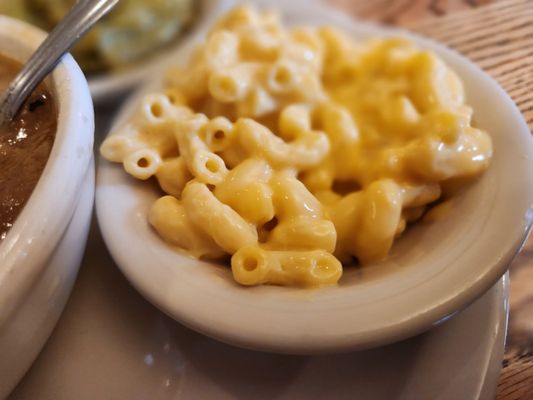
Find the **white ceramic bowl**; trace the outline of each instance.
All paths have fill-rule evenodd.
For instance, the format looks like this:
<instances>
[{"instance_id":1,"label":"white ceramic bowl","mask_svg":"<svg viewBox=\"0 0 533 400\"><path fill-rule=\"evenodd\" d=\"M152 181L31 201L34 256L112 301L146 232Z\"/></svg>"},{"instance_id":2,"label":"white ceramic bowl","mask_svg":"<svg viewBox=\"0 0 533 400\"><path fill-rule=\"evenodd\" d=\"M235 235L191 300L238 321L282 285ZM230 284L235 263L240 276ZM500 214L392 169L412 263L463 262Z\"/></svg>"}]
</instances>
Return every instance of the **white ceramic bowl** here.
<instances>
[{"instance_id":1,"label":"white ceramic bowl","mask_svg":"<svg viewBox=\"0 0 533 400\"><path fill-rule=\"evenodd\" d=\"M47 80L58 108L58 127L53 147L48 161L40 179L27 203L0 247L0 398L5 397L33 362L54 327L68 297L84 251L94 196L94 167L92 163L94 122L92 104L86 80L72 57L66 55ZM22 22L0 16L0 53L22 62L27 59L46 36L43 32Z\"/></svg>"},{"instance_id":2,"label":"white ceramic bowl","mask_svg":"<svg viewBox=\"0 0 533 400\"><path fill-rule=\"evenodd\" d=\"M476 124L490 132L494 143L494 157L488 171L464 193L456 198L446 218L432 224L419 224L409 229L395 245L387 260L365 268L347 268L338 286L311 290L269 286L246 288L233 283L229 268L188 258L164 243L147 224L147 213L157 194L153 187L128 177L119 166L101 160L99 165L96 196L98 218L106 242L115 260L130 281L144 296L169 315L188 326L214 338L242 347L289 353L315 353L367 348L399 340L420 333L464 308L491 287L503 274L524 240L531 223L530 207L533 203L533 143L526 124L508 95L483 71L464 57L435 42L405 32L358 22L323 7L271 0L260 2L281 9L288 24L335 25L357 38L397 35L407 36L420 45L437 53L459 74L465 85L468 103L474 107ZM120 114L118 125L131 117L131 105ZM177 57L184 58L189 49L185 48Z\"/></svg>"},{"instance_id":3,"label":"white ceramic bowl","mask_svg":"<svg viewBox=\"0 0 533 400\"><path fill-rule=\"evenodd\" d=\"M231 2L227 0L197 0L199 7L199 12L194 21L189 31L182 36L178 37L176 41L166 49L157 52L145 61L136 64L127 69L88 77L89 85L93 100L97 104L107 104L119 101L123 98L125 94L145 80L159 75L159 72L164 69L173 60L173 55L181 46L183 41L190 36L195 34L201 27L211 24L214 18L226 9Z\"/></svg>"}]
</instances>

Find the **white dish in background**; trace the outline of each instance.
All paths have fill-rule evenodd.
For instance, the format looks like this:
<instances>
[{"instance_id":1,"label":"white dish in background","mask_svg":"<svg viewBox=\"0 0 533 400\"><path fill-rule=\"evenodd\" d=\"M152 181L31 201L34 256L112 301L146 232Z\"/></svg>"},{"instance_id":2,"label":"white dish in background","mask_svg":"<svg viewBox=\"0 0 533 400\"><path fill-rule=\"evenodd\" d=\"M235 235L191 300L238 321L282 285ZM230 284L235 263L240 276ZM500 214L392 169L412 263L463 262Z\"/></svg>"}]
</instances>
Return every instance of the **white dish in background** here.
<instances>
[{"instance_id":1,"label":"white dish in background","mask_svg":"<svg viewBox=\"0 0 533 400\"><path fill-rule=\"evenodd\" d=\"M229 346L200 335L173 321L143 299L127 282L112 261L97 228L93 227L84 261L73 293L57 327L41 354L28 373L8 400L92 400L96 399L159 400L231 400L235 399L276 400L368 399L377 400L448 400L452 399L493 400L500 372L507 318L508 278L501 280L482 297L456 317L424 334L400 343L373 350L328 356L288 356L249 351Z\"/></svg>"},{"instance_id":2,"label":"white dish in background","mask_svg":"<svg viewBox=\"0 0 533 400\"><path fill-rule=\"evenodd\" d=\"M211 24L214 18L228 8L232 1L226 0L199 0L200 11L188 31L176 38L175 42L162 49L151 56L145 61L134 64L129 68L124 70L106 73L94 76L89 76L88 80L91 93L93 100L96 104L108 104L118 102L124 99L128 92L133 89L147 79L159 76L161 71L171 62L174 54L183 44L191 36L207 25Z\"/></svg>"},{"instance_id":3,"label":"white dish in background","mask_svg":"<svg viewBox=\"0 0 533 400\"><path fill-rule=\"evenodd\" d=\"M495 153L489 170L471 187L455 199L452 208L445 218L431 225L414 225L395 245L387 260L367 268L346 268L339 286L310 290L269 286L245 288L234 283L229 268L191 259L164 243L147 224L147 212L159 193L149 185L135 181L124 173L121 166L100 160L96 198L98 219L111 254L130 282L150 301L166 313L191 328L212 337L241 347L280 352L306 354L369 348L404 339L423 331L468 305L490 288L503 274L524 240L531 221L530 207L533 202L532 141L528 128L518 110L509 97L490 77L462 56L433 41L400 31L353 21L345 15L317 5L265 0L255 2L280 9L289 24L330 24L343 29L357 38L400 34L437 53L458 73L465 85L468 103L474 107L476 124L490 132L494 142ZM131 104L118 116L118 125L131 115L131 105L140 99L138 93ZM190 48L189 42L175 57L185 59Z\"/></svg>"},{"instance_id":4,"label":"white dish in background","mask_svg":"<svg viewBox=\"0 0 533 400\"><path fill-rule=\"evenodd\" d=\"M70 56L65 56L46 80L58 110L58 124L53 146L48 161L34 190L6 237L0 244L0 398L4 398L12 389L31 365L51 333L63 309L71 290L84 252L94 197L93 133L94 129L93 107L86 81L78 66ZM28 59L45 37L45 33L23 22L0 16L0 53L22 62Z\"/></svg>"}]
</instances>

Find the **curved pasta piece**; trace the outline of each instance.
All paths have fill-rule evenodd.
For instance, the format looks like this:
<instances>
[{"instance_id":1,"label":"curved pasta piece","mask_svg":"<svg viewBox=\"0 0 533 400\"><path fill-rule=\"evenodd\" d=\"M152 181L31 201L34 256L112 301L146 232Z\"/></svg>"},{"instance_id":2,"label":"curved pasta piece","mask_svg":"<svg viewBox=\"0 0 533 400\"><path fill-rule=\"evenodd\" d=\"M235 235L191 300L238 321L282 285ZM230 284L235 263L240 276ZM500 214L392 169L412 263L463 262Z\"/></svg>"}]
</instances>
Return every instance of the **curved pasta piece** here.
<instances>
[{"instance_id":1,"label":"curved pasta piece","mask_svg":"<svg viewBox=\"0 0 533 400\"><path fill-rule=\"evenodd\" d=\"M268 183L272 175L272 169L263 159L247 159L229 172L226 179L220 184L216 186L214 193L219 200L233 208L236 211L245 219L254 224L262 224L270 220L274 217L273 193L271 188Z\"/></svg>"},{"instance_id":2,"label":"curved pasta piece","mask_svg":"<svg viewBox=\"0 0 533 400\"><path fill-rule=\"evenodd\" d=\"M290 143L287 143L277 136L272 133L269 129L253 120L245 118L241 118L236 122L235 126L237 137L242 147L252 156L263 156L272 164L279 167L294 167L299 169L311 167L318 164L327 154L330 148L330 144L328 139L324 133L318 132L311 132L300 138Z\"/></svg>"},{"instance_id":3,"label":"curved pasta piece","mask_svg":"<svg viewBox=\"0 0 533 400\"><path fill-rule=\"evenodd\" d=\"M284 140L289 141L293 140L305 133L311 131L311 113L308 106L301 104L295 104L286 107L281 111L278 124L279 126L279 134Z\"/></svg>"},{"instance_id":4,"label":"curved pasta piece","mask_svg":"<svg viewBox=\"0 0 533 400\"><path fill-rule=\"evenodd\" d=\"M100 154L106 159L113 162L118 162L122 163L127 156L132 153L143 148L146 148L146 144L137 138L127 134L123 134L120 130L107 138L100 147Z\"/></svg>"},{"instance_id":5,"label":"curved pasta piece","mask_svg":"<svg viewBox=\"0 0 533 400\"><path fill-rule=\"evenodd\" d=\"M308 70L303 70L301 74L300 84L296 85L292 101L297 102L301 102L311 104L319 104L330 99L329 95L325 91L320 75L319 77L315 72Z\"/></svg>"},{"instance_id":6,"label":"curved pasta piece","mask_svg":"<svg viewBox=\"0 0 533 400\"><path fill-rule=\"evenodd\" d=\"M165 196L158 199L152 206L149 212L148 218L149 222L163 239L171 244L187 250L195 257L203 257L214 258L221 257L224 253L214 242L209 236L192 224L188 217L185 209L181 202L172 196Z\"/></svg>"},{"instance_id":7,"label":"curved pasta piece","mask_svg":"<svg viewBox=\"0 0 533 400\"><path fill-rule=\"evenodd\" d=\"M448 68L444 62L435 55L427 51L419 53L413 57L411 64L412 74L415 78L411 82L412 86L410 96L418 110L426 112L436 107L440 107L448 109L453 109L464 104L464 90L461 82L455 73Z\"/></svg>"},{"instance_id":8,"label":"curved pasta piece","mask_svg":"<svg viewBox=\"0 0 533 400\"><path fill-rule=\"evenodd\" d=\"M361 190L347 195L339 199L335 196L332 202L329 210L329 214L337 232L337 241L334 254L337 258L346 263L350 262L353 255L352 244L357 234L360 224L360 216L361 204L363 200L363 195ZM331 198L330 192L327 192Z\"/></svg>"},{"instance_id":9,"label":"curved pasta piece","mask_svg":"<svg viewBox=\"0 0 533 400\"><path fill-rule=\"evenodd\" d=\"M272 230L265 245L266 247L274 249L298 250L315 249L322 249L333 254L336 244L337 234L333 222L325 219L318 219L307 216L297 216L281 222Z\"/></svg>"},{"instance_id":10,"label":"curved pasta piece","mask_svg":"<svg viewBox=\"0 0 533 400\"><path fill-rule=\"evenodd\" d=\"M325 66L337 60L342 59L353 52L354 48L354 42L344 33L338 29L330 26L325 26L318 29L318 33L322 43L322 45L325 50Z\"/></svg>"},{"instance_id":11,"label":"curved pasta piece","mask_svg":"<svg viewBox=\"0 0 533 400\"><path fill-rule=\"evenodd\" d=\"M223 103L233 103L245 100L245 99L256 84L258 72L260 66L254 63L242 64L215 71L210 74L208 85L210 95L216 100Z\"/></svg>"},{"instance_id":12,"label":"curved pasta piece","mask_svg":"<svg viewBox=\"0 0 533 400\"><path fill-rule=\"evenodd\" d=\"M338 240L335 255L343 261L348 261L351 255L357 257L361 263L365 264L383 259L388 253L401 224L403 203L403 189L391 179L385 179L374 182L362 191L351 193L335 203L330 210L331 217L337 231Z\"/></svg>"},{"instance_id":13,"label":"curved pasta piece","mask_svg":"<svg viewBox=\"0 0 533 400\"><path fill-rule=\"evenodd\" d=\"M204 50L202 60L204 62L213 70L233 65L237 63L239 59L239 51L240 39L238 35L227 30L219 30L211 33L208 38Z\"/></svg>"},{"instance_id":14,"label":"curved pasta piece","mask_svg":"<svg viewBox=\"0 0 533 400\"><path fill-rule=\"evenodd\" d=\"M180 150L182 156L192 174L201 182L215 185L221 183L225 178L228 172L227 168L222 158L210 150L200 137L200 131L205 128L208 119L203 115L197 115L191 118L177 122L175 133Z\"/></svg>"},{"instance_id":15,"label":"curved pasta piece","mask_svg":"<svg viewBox=\"0 0 533 400\"><path fill-rule=\"evenodd\" d=\"M278 101L265 90L261 87L254 87L246 98L241 101L237 102L237 116L241 118L259 118L276 111L279 106Z\"/></svg>"},{"instance_id":16,"label":"curved pasta piece","mask_svg":"<svg viewBox=\"0 0 533 400\"><path fill-rule=\"evenodd\" d=\"M307 188L314 193L319 191L330 190L333 186L335 178L335 169L337 165L331 160L327 160L317 167L308 170L302 173L298 176L300 180L304 183Z\"/></svg>"},{"instance_id":17,"label":"curved pasta piece","mask_svg":"<svg viewBox=\"0 0 533 400\"><path fill-rule=\"evenodd\" d=\"M141 102L140 110L140 114L142 117L142 122L152 127L167 122L172 121L191 116L192 114L191 110L184 106L177 106L173 104L168 96L162 93L150 93L152 94L145 95Z\"/></svg>"},{"instance_id":18,"label":"curved pasta piece","mask_svg":"<svg viewBox=\"0 0 533 400\"><path fill-rule=\"evenodd\" d=\"M277 95L288 95L299 85L301 78L300 68L297 64L291 61L282 59L270 66L266 76L265 84L269 91Z\"/></svg>"},{"instance_id":19,"label":"curved pasta piece","mask_svg":"<svg viewBox=\"0 0 533 400\"><path fill-rule=\"evenodd\" d=\"M164 192L177 198L181 198L181 193L187 182L194 178L193 177L187 167L185 162L182 157L175 157L175 158L163 160L156 173L156 177L161 188Z\"/></svg>"},{"instance_id":20,"label":"curved pasta piece","mask_svg":"<svg viewBox=\"0 0 533 400\"><path fill-rule=\"evenodd\" d=\"M256 26L260 24L260 16L258 12L253 8L249 6L244 5L242 6L236 7L231 10L225 15L219 19L210 32L215 32L221 30L235 31L241 27L246 26Z\"/></svg>"},{"instance_id":21,"label":"curved pasta piece","mask_svg":"<svg viewBox=\"0 0 533 400\"><path fill-rule=\"evenodd\" d=\"M392 180L384 179L386 180L376 181L364 190L362 200L360 204L360 211L358 231L351 246L351 251L359 260L363 264L381 260L387 255L392 245L400 221L402 209L402 189Z\"/></svg>"},{"instance_id":22,"label":"curved pasta piece","mask_svg":"<svg viewBox=\"0 0 533 400\"><path fill-rule=\"evenodd\" d=\"M195 181L192 181L187 184L182 193L182 201L188 216L192 223L213 238L214 241L226 252L232 254L242 247L257 244L258 238L257 232L254 226L243 219L235 210L219 201L206 185Z\"/></svg>"},{"instance_id":23,"label":"curved pasta piece","mask_svg":"<svg viewBox=\"0 0 533 400\"><path fill-rule=\"evenodd\" d=\"M336 148L340 146L350 145L357 142L359 138L359 130L352 116L346 108L332 103L326 103L317 108L317 112L321 123L323 131L327 134L331 142L332 148Z\"/></svg>"},{"instance_id":24,"label":"curved pasta piece","mask_svg":"<svg viewBox=\"0 0 533 400\"><path fill-rule=\"evenodd\" d=\"M204 98L208 93L208 89L209 67L200 65L195 68L171 67L167 72L165 77L166 84L171 88L177 88L184 96L188 103L197 100Z\"/></svg>"},{"instance_id":25,"label":"curved pasta piece","mask_svg":"<svg viewBox=\"0 0 533 400\"><path fill-rule=\"evenodd\" d=\"M125 157L123 161L124 170L134 177L141 180L145 180L156 174L157 171L162 162L161 158L158 152L148 148L141 148Z\"/></svg>"},{"instance_id":26,"label":"curved pasta piece","mask_svg":"<svg viewBox=\"0 0 533 400\"><path fill-rule=\"evenodd\" d=\"M235 280L239 283L245 285L255 285L267 283L280 285L293 286L313 287L336 284L342 275L342 265L333 255L323 250L303 251L270 251L264 250L257 246L240 248L233 256L231 260L232 272Z\"/></svg>"},{"instance_id":27,"label":"curved pasta piece","mask_svg":"<svg viewBox=\"0 0 533 400\"><path fill-rule=\"evenodd\" d=\"M384 129L399 136L405 137L407 139L413 135L416 125L421 119L422 117L412 102L407 96L402 95L398 95L389 99L387 106L379 109L379 113Z\"/></svg>"},{"instance_id":28,"label":"curved pasta piece","mask_svg":"<svg viewBox=\"0 0 533 400\"><path fill-rule=\"evenodd\" d=\"M323 211L322 206L313 194L306 188L304 184L295 177L285 173L276 173L271 179L270 184L274 193L274 204L276 211L276 216L280 221L297 216L306 216L317 219L323 217Z\"/></svg>"},{"instance_id":29,"label":"curved pasta piece","mask_svg":"<svg viewBox=\"0 0 533 400\"><path fill-rule=\"evenodd\" d=\"M426 205L435 201L439 199L441 195L441 188L439 184L435 183L430 183L430 184L411 186L403 186L401 190L402 192L402 203L403 207L420 207Z\"/></svg>"},{"instance_id":30,"label":"curved pasta piece","mask_svg":"<svg viewBox=\"0 0 533 400\"><path fill-rule=\"evenodd\" d=\"M181 106L185 107L187 103L187 100L184 95L178 88L174 87L169 87L165 89L164 93L165 95L173 106Z\"/></svg>"},{"instance_id":31,"label":"curved pasta piece","mask_svg":"<svg viewBox=\"0 0 533 400\"><path fill-rule=\"evenodd\" d=\"M176 140L174 135L175 123L182 119L189 118L193 115L191 110L184 106L172 104L170 98L164 94L153 93L147 95L143 98L135 118L134 123L137 128L137 133L138 138L152 148L160 153L161 157L171 157L179 155Z\"/></svg>"},{"instance_id":32,"label":"curved pasta piece","mask_svg":"<svg viewBox=\"0 0 533 400\"><path fill-rule=\"evenodd\" d=\"M214 152L220 152L225 150L231 146L234 142L235 136L235 132L233 128L233 123L224 117L216 117L207 122L203 130L202 135L207 147L211 149Z\"/></svg>"},{"instance_id":33,"label":"curved pasta piece","mask_svg":"<svg viewBox=\"0 0 533 400\"><path fill-rule=\"evenodd\" d=\"M287 46L283 48L282 57L285 57L294 61L301 65L304 65L316 74L321 75L323 64L324 48L323 44L316 29L300 27L292 30L290 33L291 40Z\"/></svg>"},{"instance_id":34,"label":"curved pasta piece","mask_svg":"<svg viewBox=\"0 0 533 400\"><path fill-rule=\"evenodd\" d=\"M406 167L412 174L431 182L439 182L454 177L468 177L478 174L487 168L492 156L492 142L486 132L473 128L465 128L466 132L460 135L454 143L449 144L433 137L424 136L412 142L405 148L404 159Z\"/></svg>"}]
</instances>

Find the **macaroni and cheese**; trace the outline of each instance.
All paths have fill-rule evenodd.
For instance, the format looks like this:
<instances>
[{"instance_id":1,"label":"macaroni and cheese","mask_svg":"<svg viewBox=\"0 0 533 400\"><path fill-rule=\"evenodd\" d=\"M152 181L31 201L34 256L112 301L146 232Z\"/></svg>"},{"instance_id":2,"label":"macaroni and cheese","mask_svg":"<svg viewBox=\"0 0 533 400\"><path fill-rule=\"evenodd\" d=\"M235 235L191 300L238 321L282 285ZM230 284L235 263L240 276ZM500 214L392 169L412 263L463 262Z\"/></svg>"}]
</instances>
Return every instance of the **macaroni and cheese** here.
<instances>
[{"instance_id":1,"label":"macaroni and cheese","mask_svg":"<svg viewBox=\"0 0 533 400\"><path fill-rule=\"evenodd\" d=\"M218 258L230 255L234 279L243 285L272 284L300 286L318 286L337 283L342 274L342 265L356 260L365 265L385 258L395 239L434 204L450 195L452 188L486 170L492 155L491 139L486 132L471 126L472 110L464 101L463 87L457 76L435 55L402 38L377 39L360 44L332 27L283 29L276 14L239 6L221 19L195 51L188 65L172 67L166 77L164 90L146 96L134 118L102 143L101 152L106 159L121 163L129 174L143 180L154 177L166 195L156 200L149 214L149 222L163 239L197 257Z\"/></svg>"}]
</instances>

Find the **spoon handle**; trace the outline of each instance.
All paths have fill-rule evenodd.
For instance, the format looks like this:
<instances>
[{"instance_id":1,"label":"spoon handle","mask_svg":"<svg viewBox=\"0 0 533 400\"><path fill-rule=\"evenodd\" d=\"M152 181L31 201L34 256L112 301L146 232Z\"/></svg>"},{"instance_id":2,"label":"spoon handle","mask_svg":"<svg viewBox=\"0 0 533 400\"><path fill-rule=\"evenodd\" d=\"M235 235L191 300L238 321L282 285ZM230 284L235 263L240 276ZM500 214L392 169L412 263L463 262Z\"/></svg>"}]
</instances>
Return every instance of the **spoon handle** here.
<instances>
[{"instance_id":1,"label":"spoon handle","mask_svg":"<svg viewBox=\"0 0 533 400\"><path fill-rule=\"evenodd\" d=\"M119 0L79 0L68 13L50 33L24 66L9 86L0 102L0 126L6 121L13 119L22 104L40 82L42 82L57 64L61 58L91 27L114 7Z\"/></svg>"}]
</instances>

